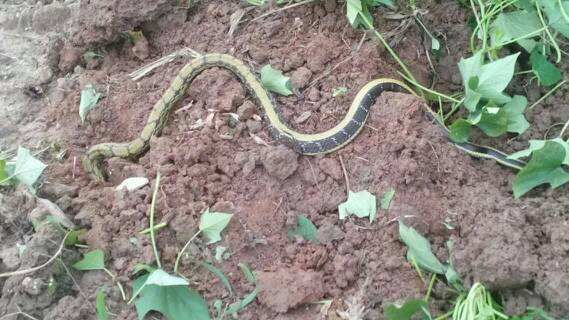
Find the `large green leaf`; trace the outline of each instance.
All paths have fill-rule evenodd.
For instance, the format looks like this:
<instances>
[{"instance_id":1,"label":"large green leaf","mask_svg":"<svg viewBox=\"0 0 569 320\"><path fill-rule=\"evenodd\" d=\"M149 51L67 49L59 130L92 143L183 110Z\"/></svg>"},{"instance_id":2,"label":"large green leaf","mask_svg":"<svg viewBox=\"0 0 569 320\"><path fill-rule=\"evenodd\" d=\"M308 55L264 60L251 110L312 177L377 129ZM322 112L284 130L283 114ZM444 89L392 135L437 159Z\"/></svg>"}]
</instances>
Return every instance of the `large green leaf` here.
<instances>
[{"instance_id":1,"label":"large green leaf","mask_svg":"<svg viewBox=\"0 0 569 320\"><path fill-rule=\"evenodd\" d=\"M376 196L365 190L359 192L355 192L349 191L348 198L346 202L342 203L338 206L339 214L339 218L342 220L351 215L355 215L361 218L365 217L369 217L371 223L374 221L376 216Z\"/></svg>"},{"instance_id":2,"label":"large green leaf","mask_svg":"<svg viewBox=\"0 0 569 320\"><path fill-rule=\"evenodd\" d=\"M291 238L298 235L308 241L316 241L317 229L315 225L306 217L303 215L299 215L297 218L297 225L295 228L288 231L288 237Z\"/></svg>"},{"instance_id":3,"label":"large green leaf","mask_svg":"<svg viewBox=\"0 0 569 320\"><path fill-rule=\"evenodd\" d=\"M104 261L104 254L102 250L98 249L87 253L82 257L84 258L72 265L72 267L78 270L102 270L105 268Z\"/></svg>"},{"instance_id":4,"label":"large green leaf","mask_svg":"<svg viewBox=\"0 0 569 320\"><path fill-rule=\"evenodd\" d=\"M133 283L133 292L137 292L138 297L135 304L139 320L142 320L148 312L153 311L161 312L168 320L209 320L210 318L208 307L204 299L197 293L187 287L187 283L184 279L172 276L162 270L158 269L151 273L138 278Z\"/></svg>"},{"instance_id":5,"label":"large green leaf","mask_svg":"<svg viewBox=\"0 0 569 320\"><path fill-rule=\"evenodd\" d=\"M526 119L524 113L525 109L527 105L527 99L523 96L516 95L512 97L512 100L503 106L502 109L505 112L507 120L507 131L510 132L521 134L529 128L530 124Z\"/></svg>"},{"instance_id":6,"label":"large green leaf","mask_svg":"<svg viewBox=\"0 0 569 320\"><path fill-rule=\"evenodd\" d=\"M565 13L565 15L569 15L569 1L547 0L539 0L539 2L543 8L547 16L548 20L548 24L554 29L562 34L569 39L569 23L563 13ZM562 4L563 8L560 7L560 3Z\"/></svg>"},{"instance_id":7,"label":"large green leaf","mask_svg":"<svg viewBox=\"0 0 569 320\"><path fill-rule=\"evenodd\" d=\"M266 89L270 91L275 92L279 94L287 96L292 94L291 87L290 79L284 76L281 71L273 68L269 65L265 65L260 71L261 78L261 82Z\"/></svg>"},{"instance_id":8,"label":"large green leaf","mask_svg":"<svg viewBox=\"0 0 569 320\"><path fill-rule=\"evenodd\" d=\"M532 151L532 155L531 159L528 163L517 175L514 181L513 186L514 197L518 198L537 186L544 184L549 184L552 188L556 188L568 182L569 182L569 174L561 167L566 158L566 151L567 147L566 142L562 143L550 140L545 142L542 148Z\"/></svg>"},{"instance_id":9,"label":"large green leaf","mask_svg":"<svg viewBox=\"0 0 569 320\"><path fill-rule=\"evenodd\" d=\"M465 99L464 104L467 109L472 112L476 110L479 101L484 98L498 104L503 104L509 102L511 98L502 92L507 86L513 77L516 61L519 53L513 54L483 65L483 56L482 52L478 52L471 57L466 59L462 59L459 63L459 68L465 87Z\"/></svg>"},{"instance_id":10,"label":"large green leaf","mask_svg":"<svg viewBox=\"0 0 569 320\"><path fill-rule=\"evenodd\" d=\"M512 40L519 39L516 42L528 52L532 52L538 42L530 38L535 37L539 35L538 30L541 30L541 23L536 13L520 10L519 11L505 12L499 14L491 25L490 33L492 45L494 47L498 47Z\"/></svg>"},{"instance_id":11,"label":"large green leaf","mask_svg":"<svg viewBox=\"0 0 569 320\"><path fill-rule=\"evenodd\" d=\"M207 209L202 215L200 219L199 229L202 234L208 239L208 244L217 242L221 240L221 233L225 228L228 224L232 217L232 214L215 212L210 212Z\"/></svg>"},{"instance_id":12,"label":"large green leaf","mask_svg":"<svg viewBox=\"0 0 569 320\"><path fill-rule=\"evenodd\" d=\"M508 120L507 115L502 108L494 107L484 107L482 112L480 121L476 125L487 135L491 137L497 137L507 132Z\"/></svg>"},{"instance_id":13,"label":"large green leaf","mask_svg":"<svg viewBox=\"0 0 569 320\"><path fill-rule=\"evenodd\" d=\"M453 122L453 123L449 128L450 132L449 133L449 138L453 141L459 143L463 143L468 141L470 134L472 126L470 122L464 119L460 118Z\"/></svg>"},{"instance_id":14,"label":"large green leaf","mask_svg":"<svg viewBox=\"0 0 569 320\"><path fill-rule=\"evenodd\" d=\"M39 160L32 155L28 149L19 146L17 153L15 167L13 175L17 180L31 188L33 190L33 186L47 166Z\"/></svg>"},{"instance_id":15,"label":"large green leaf","mask_svg":"<svg viewBox=\"0 0 569 320\"><path fill-rule=\"evenodd\" d=\"M560 138L557 138L549 140L529 140L529 146L527 149L519 151L508 156L508 158L513 159L519 159L529 157L533 152L543 148L546 142L550 141L557 142L562 145L565 149L565 158L562 163L569 166L569 144Z\"/></svg>"},{"instance_id":16,"label":"large green leaf","mask_svg":"<svg viewBox=\"0 0 569 320\"><path fill-rule=\"evenodd\" d=\"M530 62L534 73L538 78L541 85L545 86L549 86L553 85L557 83L562 79L562 75L560 71L551 63L547 59L547 58L540 53L539 50L533 50L530 56Z\"/></svg>"},{"instance_id":17,"label":"large green leaf","mask_svg":"<svg viewBox=\"0 0 569 320\"><path fill-rule=\"evenodd\" d=\"M445 274L446 270L446 266L441 263L432 252L430 244L427 239L418 233L414 228L406 226L402 221L399 221L399 234L402 241L404 242L408 249L407 254L407 259L416 263L420 267L425 270L439 274Z\"/></svg>"}]
</instances>

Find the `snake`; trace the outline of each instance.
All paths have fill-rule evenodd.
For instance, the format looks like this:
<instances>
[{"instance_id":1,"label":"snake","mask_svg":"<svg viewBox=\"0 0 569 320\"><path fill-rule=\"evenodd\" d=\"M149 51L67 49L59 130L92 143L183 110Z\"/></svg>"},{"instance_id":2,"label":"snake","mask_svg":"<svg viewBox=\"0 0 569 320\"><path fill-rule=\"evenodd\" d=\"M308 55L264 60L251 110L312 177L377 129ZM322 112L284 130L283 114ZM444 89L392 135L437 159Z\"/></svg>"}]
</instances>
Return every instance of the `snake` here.
<instances>
[{"instance_id":1,"label":"snake","mask_svg":"<svg viewBox=\"0 0 569 320\"><path fill-rule=\"evenodd\" d=\"M285 124L277 108L273 97L251 69L238 59L228 54L210 53L202 55L186 64L179 72L161 97L154 105L142 130L138 136L129 142L119 143L103 143L92 146L83 160L83 165L87 174L97 180L107 180L108 175L103 163L107 158L118 157L135 161L149 150L151 137L160 135L174 106L183 99L192 81L205 70L216 67L228 70L237 77L257 103L263 117L268 123L268 130L271 137L303 155L313 155L326 154L337 150L347 145L360 133L366 122L370 109L378 96L385 92L394 92L407 93L418 97L417 93L403 82L395 79L381 78L373 80L364 85L356 95L344 118L332 128L319 133L306 134L293 130ZM519 170L526 164L522 161L508 158L507 154L491 147L479 145L468 142L455 142L450 137L450 132L434 111L424 103L427 112L438 126L442 128L448 142L465 153L474 157L490 159L508 167Z\"/></svg>"}]
</instances>

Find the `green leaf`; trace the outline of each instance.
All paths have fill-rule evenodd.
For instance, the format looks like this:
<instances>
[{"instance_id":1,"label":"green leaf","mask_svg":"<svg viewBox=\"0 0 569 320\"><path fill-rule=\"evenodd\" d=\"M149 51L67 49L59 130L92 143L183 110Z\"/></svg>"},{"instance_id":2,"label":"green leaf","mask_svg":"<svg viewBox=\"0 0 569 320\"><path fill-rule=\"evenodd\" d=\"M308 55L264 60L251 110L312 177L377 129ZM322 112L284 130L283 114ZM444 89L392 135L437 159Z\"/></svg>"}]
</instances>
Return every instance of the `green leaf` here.
<instances>
[{"instance_id":1,"label":"green leaf","mask_svg":"<svg viewBox=\"0 0 569 320\"><path fill-rule=\"evenodd\" d=\"M562 79L562 75L560 71L551 63L547 59L547 58L540 53L539 50L536 49L531 52L530 58L530 62L534 73L537 77L541 85L545 86L549 86L553 85L557 83Z\"/></svg>"},{"instance_id":2,"label":"green leaf","mask_svg":"<svg viewBox=\"0 0 569 320\"><path fill-rule=\"evenodd\" d=\"M80 242L79 239L80 236L86 233L86 229L77 229L79 230L74 230L70 231L65 240L65 245L68 246L72 246L79 243Z\"/></svg>"},{"instance_id":3,"label":"green leaf","mask_svg":"<svg viewBox=\"0 0 569 320\"><path fill-rule=\"evenodd\" d=\"M369 217L371 223L374 221L376 216L376 197L372 194L366 190L355 193L349 190L348 198L346 202L342 203L338 206L339 214L339 218L342 220L349 216L353 214L361 218L365 217Z\"/></svg>"},{"instance_id":4,"label":"green leaf","mask_svg":"<svg viewBox=\"0 0 569 320\"><path fill-rule=\"evenodd\" d=\"M348 88L344 87L337 87L339 88L334 88L332 92L332 97L342 96L344 95L348 92Z\"/></svg>"},{"instance_id":5,"label":"green leaf","mask_svg":"<svg viewBox=\"0 0 569 320\"><path fill-rule=\"evenodd\" d=\"M549 184L552 188L556 188L568 182L569 182L569 174L561 166L566 159L567 142L563 144L556 141L549 140L545 142L544 146L537 150L532 151L532 155L531 159L526 166L519 171L513 183L513 190L515 198L519 198L532 189L542 184Z\"/></svg>"},{"instance_id":6,"label":"green leaf","mask_svg":"<svg viewBox=\"0 0 569 320\"><path fill-rule=\"evenodd\" d=\"M79 113L81 121L84 122L87 114L91 109L95 107L101 95L101 94L96 92L95 88L89 83L81 92L80 104L79 109Z\"/></svg>"},{"instance_id":7,"label":"green leaf","mask_svg":"<svg viewBox=\"0 0 569 320\"><path fill-rule=\"evenodd\" d=\"M13 176L20 182L31 188L29 189L35 190L33 186L47 166L42 162L33 156L28 149L19 146L17 153L16 161Z\"/></svg>"},{"instance_id":8,"label":"green leaf","mask_svg":"<svg viewBox=\"0 0 569 320\"><path fill-rule=\"evenodd\" d=\"M519 134L521 134L529 128L530 124L526 119L524 113L525 109L527 105L527 99L523 96L516 95L512 97L512 100L503 106L502 109L506 115L507 121L507 131Z\"/></svg>"},{"instance_id":9,"label":"green leaf","mask_svg":"<svg viewBox=\"0 0 569 320\"><path fill-rule=\"evenodd\" d=\"M229 281L222 271L214 266L205 262L200 262L200 265L205 268L216 276L222 283L227 289L230 295L234 294L233 293L231 285Z\"/></svg>"},{"instance_id":10,"label":"green leaf","mask_svg":"<svg viewBox=\"0 0 569 320\"><path fill-rule=\"evenodd\" d=\"M561 1L563 8L560 8L559 1L553 0L539 0L539 2L543 8L547 16L549 24L552 28L559 32L569 39L569 21L565 18L564 13L569 16L569 1Z\"/></svg>"},{"instance_id":11,"label":"green leaf","mask_svg":"<svg viewBox=\"0 0 569 320\"><path fill-rule=\"evenodd\" d=\"M288 231L288 238L292 238L297 235L300 236L306 240L315 242L316 240L317 229L313 223L309 219L303 215L299 215L297 218L297 225L295 228Z\"/></svg>"},{"instance_id":12,"label":"green leaf","mask_svg":"<svg viewBox=\"0 0 569 320\"><path fill-rule=\"evenodd\" d=\"M463 143L468 141L472 127L471 123L464 119L460 118L453 122L453 124L448 128L450 129L449 138L453 141L459 143Z\"/></svg>"},{"instance_id":13,"label":"green leaf","mask_svg":"<svg viewBox=\"0 0 569 320\"><path fill-rule=\"evenodd\" d=\"M108 316L105 303L105 296L104 292L102 288L100 288L97 293L96 298L96 309L97 319L100 320L107 320Z\"/></svg>"},{"instance_id":14,"label":"green leaf","mask_svg":"<svg viewBox=\"0 0 569 320\"><path fill-rule=\"evenodd\" d=\"M220 241L221 237L220 233L225 229L232 217L232 214L215 212L209 212L209 209L201 215L199 229L201 233L205 235L208 240L208 244L214 243Z\"/></svg>"},{"instance_id":15,"label":"green leaf","mask_svg":"<svg viewBox=\"0 0 569 320\"><path fill-rule=\"evenodd\" d=\"M519 151L508 156L509 159L518 159L530 156L532 152L537 150L542 149L547 141L551 141L556 142L564 146L565 150L565 158L562 163L569 166L569 144L560 138L557 138L549 140L529 140L529 146L526 150Z\"/></svg>"},{"instance_id":16,"label":"green leaf","mask_svg":"<svg viewBox=\"0 0 569 320\"><path fill-rule=\"evenodd\" d=\"M284 76L280 70L273 69L270 65L265 65L260 71L261 78L261 82L265 88L269 91L275 92L279 94L287 96L292 94L291 87L290 79Z\"/></svg>"},{"instance_id":17,"label":"green leaf","mask_svg":"<svg viewBox=\"0 0 569 320\"><path fill-rule=\"evenodd\" d=\"M78 270L102 270L105 268L104 263L104 254L102 250L98 249L87 253L82 257L84 258L72 265L72 267Z\"/></svg>"},{"instance_id":18,"label":"green leaf","mask_svg":"<svg viewBox=\"0 0 569 320\"><path fill-rule=\"evenodd\" d=\"M390 320L412 320L413 316L420 312L430 317L427 304L424 300L420 299L412 299L406 301L403 306L399 307L392 304L385 307L384 312L385 319Z\"/></svg>"},{"instance_id":19,"label":"green leaf","mask_svg":"<svg viewBox=\"0 0 569 320\"><path fill-rule=\"evenodd\" d=\"M381 209L386 210L388 210L390 206L392 200L395 194L395 189L391 188L390 188L385 192L383 193L380 201L380 205Z\"/></svg>"},{"instance_id":20,"label":"green leaf","mask_svg":"<svg viewBox=\"0 0 569 320\"><path fill-rule=\"evenodd\" d=\"M6 160L2 159L0 161L0 185L6 185L9 179L9 175L7 174L6 165Z\"/></svg>"},{"instance_id":21,"label":"green leaf","mask_svg":"<svg viewBox=\"0 0 569 320\"><path fill-rule=\"evenodd\" d=\"M234 314L242 310L249 304L254 301L260 289L256 288L252 291L252 292L246 295L243 299L236 302L228 306L227 313L230 314Z\"/></svg>"},{"instance_id":22,"label":"green leaf","mask_svg":"<svg viewBox=\"0 0 569 320\"><path fill-rule=\"evenodd\" d=\"M511 98L504 94L502 92L511 80L513 76L515 65L519 52L494 61L487 64L483 64L483 56L480 51L471 57L466 59L462 59L459 63L459 67L465 87L465 100L464 105L471 112L475 111L481 98L493 101L498 104L503 104L509 102Z\"/></svg>"},{"instance_id":23,"label":"green leaf","mask_svg":"<svg viewBox=\"0 0 569 320\"><path fill-rule=\"evenodd\" d=\"M497 137L507 132L508 119L506 114L502 108L490 107L484 107L482 112L480 121L476 125L487 135L491 137Z\"/></svg>"},{"instance_id":24,"label":"green leaf","mask_svg":"<svg viewBox=\"0 0 569 320\"><path fill-rule=\"evenodd\" d=\"M401 221L399 221L399 234L401 239L408 248L407 255L407 259L410 261L414 261L420 267L428 271L440 274L445 274L446 270L446 266L441 263L431 251L431 247L429 242L413 228L407 226Z\"/></svg>"},{"instance_id":25,"label":"green leaf","mask_svg":"<svg viewBox=\"0 0 569 320\"><path fill-rule=\"evenodd\" d=\"M135 304L139 320L143 319L147 313L153 310L162 313L168 320L210 320L210 317L207 304L199 294L187 287L187 280L169 275L162 270L158 269L150 274L145 275L136 279L133 284L133 291L138 293L133 297L138 297ZM150 280L154 274L154 279ZM175 283L186 283L184 284L177 284Z\"/></svg>"},{"instance_id":26,"label":"green leaf","mask_svg":"<svg viewBox=\"0 0 569 320\"><path fill-rule=\"evenodd\" d=\"M239 263L238 265L248 282L252 284L256 284L257 281L255 276L253 272L251 270L246 263Z\"/></svg>"},{"instance_id":27,"label":"green leaf","mask_svg":"<svg viewBox=\"0 0 569 320\"><path fill-rule=\"evenodd\" d=\"M512 40L519 39L516 42L528 52L531 52L536 47L537 42L531 38L539 36L539 31L542 27L540 20L536 13L521 10L504 13L500 13L492 23L490 31L491 42L493 47L499 47Z\"/></svg>"}]
</instances>

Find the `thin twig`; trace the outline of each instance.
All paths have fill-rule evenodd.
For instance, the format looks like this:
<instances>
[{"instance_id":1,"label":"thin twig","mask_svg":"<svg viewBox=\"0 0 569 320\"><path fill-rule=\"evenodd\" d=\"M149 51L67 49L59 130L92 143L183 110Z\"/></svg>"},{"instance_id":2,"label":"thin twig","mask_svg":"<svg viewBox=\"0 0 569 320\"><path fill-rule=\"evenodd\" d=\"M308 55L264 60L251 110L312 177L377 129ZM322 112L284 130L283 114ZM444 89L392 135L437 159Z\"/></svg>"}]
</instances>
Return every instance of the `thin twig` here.
<instances>
[{"instance_id":1,"label":"thin twig","mask_svg":"<svg viewBox=\"0 0 569 320\"><path fill-rule=\"evenodd\" d=\"M350 185L348 175L344 164L343 159L341 155L339 155L339 157L342 169L344 174L346 186L346 194L349 194L350 189Z\"/></svg>"},{"instance_id":2,"label":"thin twig","mask_svg":"<svg viewBox=\"0 0 569 320\"><path fill-rule=\"evenodd\" d=\"M283 7L263 14L249 21L253 22L273 14L300 6L311 3L311 2L315 2L317 0L307 0L300 2Z\"/></svg>"},{"instance_id":3,"label":"thin twig","mask_svg":"<svg viewBox=\"0 0 569 320\"><path fill-rule=\"evenodd\" d=\"M67 232L61 242L60 246L54 256L53 256L47 261L41 265L39 266L28 269L23 270L19 270L11 272L3 273L0 274L0 278L22 275L34 272L41 269L50 264L61 254L65 245L65 241L68 236L71 232Z\"/></svg>"},{"instance_id":4,"label":"thin twig","mask_svg":"<svg viewBox=\"0 0 569 320\"><path fill-rule=\"evenodd\" d=\"M533 109L533 108L544 100L550 95L554 92L560 87L568 81L564 79L563 81L562 81L553 88L539 99L528 108L529 110Z\"/></svg>"}]
</instances>

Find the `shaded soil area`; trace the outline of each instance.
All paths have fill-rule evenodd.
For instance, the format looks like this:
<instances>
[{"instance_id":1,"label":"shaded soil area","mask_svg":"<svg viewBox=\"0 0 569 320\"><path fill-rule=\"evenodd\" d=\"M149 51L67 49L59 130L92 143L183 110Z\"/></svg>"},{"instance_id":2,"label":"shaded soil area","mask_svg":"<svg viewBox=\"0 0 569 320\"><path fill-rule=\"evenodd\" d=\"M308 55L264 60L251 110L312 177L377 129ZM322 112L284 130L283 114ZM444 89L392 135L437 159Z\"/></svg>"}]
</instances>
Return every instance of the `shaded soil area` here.
<instances>
[{"instance_id":1,"label":"shaded soil area","mask_svg":"<svg viewBox=\"0 0 569 320\"><path fill-rule=\"evenodd\" d=\"M131 192L114 190L126 177L145 176L153 186L158 170L162 177L157 199L157 221L168 224L156 234L162 264L171 271L178 252L197 230L200 214L207 209L235 214L219 245L227 247L227 260L215 260L215 246L196 238L182 261L181 272L210 304L216 299L231 303L254 289L240 272L239 263L246 263L256 272L261 290L257 299L239 314L239 319L339 319L334 311L364 310L357 319L382 319L384 305L423 295L427 286L405 259L405 248L399 240L396 220L399 216L428 238L441 261L451 260L466 285L479 281L499 291L509 314L521 313L529 306L545 307L557 316L568 315L569 275L569 198L566 187L553 191L540 188L515 201L510 188L515 172L489 161L470 158L447 143L442 131L425 117L423 103L409 94L385 93L374 103L365 129L352 143L337 152L323 156L301 156L270 138L252 99L236 78L224 70L207 70L193 82L185 100L171 116L162 135L152 140L150 151L136 162L112 158L108 163L110 181L101 184L88 178L79 164L88 147L97 143L129 141L139 134L152 107L184 64L183 58L162 66L135 83L128 75L134 70L180 48L232 54L256 70L268 63L291 77L295 95L276 98L284 120L300 132L320 132L339 123L359 88L376 77L396 76L397 66L376 41L347 24L343 3L328 0L301 6L251 21L273 7L248 9L238 1L199 1L189 9L171 1L101 1L17 3L23 9L0 22L6 33L23 32L28 23L35 32L64 31L63 37L50 39L44 51L37 49L38 60L50 67L46 80L20 79L8 68L12 85L21 87L4 112L14 115L1 123L2 144L13 150L19 144L42 151L38 156L49 165L36 196L20 188L0 192L0 272L28 269L46 261L57 250L63 234L48 226L32 227L31 221L52 212L38 197L54 202L73 224L87 229L84 240L90 249L103 249L107 267L128 290L135 265L156 263L148 236L138 233L148 227L151 186ZM135 308L122 300L120 292L103 271L77 272L69 266L80 257L79 251L66 248L58 261L36 273L0 279L0 316L20 310L43 319L95 319L95 293L103 286L109 309L119 319L136 319ZM461 83L456 64L467 51L469 32L464 25L469 13L452 1L424 4L426 23L447 41L441 57L430 66L420 29L407 20L388 20L377 14L379 30L389 30L391 43L419 80L448 92L460 90ZM552 125L569 119L568 90L562 88L527 114L533 129L519 137L487 141L508 152L525 148L528 138L542 137ZM346 199L347 180L353 191L367 190L378 196L391 188L397 190L389 211L380 210L375 224L362 219L338 220L337 206ZM80 91L90 83L104 96L82 124L78 114ZM302 213L318 227L317 244L286 236ZM209 261L225 273L236 291L231 297L216 277L196 264L200 261ZM513 88L535 101L543 92L533 84ZM435 290L434 312L449 309L442 290ZM127 31L141 31L146 38L135 45L128 39ZM233 15L245 9L241 23L228 35ZM20 93L30 86L39 86L42 91L38 96ZM315 302L324 299L334 300L327 313ZM348 94L332 98L333 89L346 86ZM84 52L96 52L100 57L86 60ZM446 242L450 239L454 246L449 257ZM17 103L30 107L22 112Z\"/></svg>"}]
</instances>

